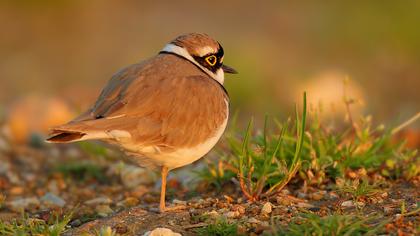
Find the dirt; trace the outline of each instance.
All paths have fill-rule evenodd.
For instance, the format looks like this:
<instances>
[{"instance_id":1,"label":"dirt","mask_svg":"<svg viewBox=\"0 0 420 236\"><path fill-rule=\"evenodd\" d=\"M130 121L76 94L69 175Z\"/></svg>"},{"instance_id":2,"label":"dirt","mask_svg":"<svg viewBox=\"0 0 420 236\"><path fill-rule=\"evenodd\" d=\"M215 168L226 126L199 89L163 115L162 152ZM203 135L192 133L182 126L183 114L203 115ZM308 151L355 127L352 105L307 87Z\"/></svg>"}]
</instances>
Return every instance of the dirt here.
<instances>
[{"instance_id":1,"label":"dirt","mask_svg":"<svg viewBox=\"0 0 420 236\"><path fill-rule=\"evenodd\" d=\"M158 227L165 227L184 235L194 235L197 228L204 227L220 217L225 218L230 222L238 222L240 233L257 235L270 231L273 225L282 226L289 224L291 220L303 213L311 213L324 216L334 213L371 215L376 214L390 220L385 229L390 233L405 233L409 235L415 234L420 222L420 214L415 214L403 217L404 213L417 209L420 201L420 179L414 179L409 182L398 180L390 180L375 194L355 200L349 195L338 193L333 184L329 183L318 186L307 186L300 182L293 182L277 196L255 202L247 202L234 181L224 186L221 190L201 184L191 187L190 180L196 178L192 166L174 173L170 176L168 190L168 205L183 208L177 211L161 213L153 211L159 199L159 180L158 176L146 171L121 163L114 153L102 154L103 150L89 151L74 145L69 146L11 147L0 151L0 221L11 221L20 218L22 209L32 218L47 220L56 215L61 216L73 211L72 219L64 235L79 235L83 232L93 232L104 226L109 226L118 233L129 235L141 235L145 232ZM87 165L75 165L73 169L60 167L84 163ZM263 207L268 201L271 207Z\"/></svg>"}]
</instances>

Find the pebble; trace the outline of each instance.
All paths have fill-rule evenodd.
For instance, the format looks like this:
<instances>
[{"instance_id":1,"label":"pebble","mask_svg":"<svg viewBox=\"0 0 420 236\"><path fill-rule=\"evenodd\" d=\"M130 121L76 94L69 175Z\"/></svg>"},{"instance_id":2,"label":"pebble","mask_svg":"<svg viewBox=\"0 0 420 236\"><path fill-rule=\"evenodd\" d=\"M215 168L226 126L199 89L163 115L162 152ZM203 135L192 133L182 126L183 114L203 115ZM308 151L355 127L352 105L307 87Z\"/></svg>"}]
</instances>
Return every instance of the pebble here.
<instances>
[{"instance_id":1,"label":"pebble","mask_svg":"<svg viewBox=\"0 0 420 236\"><path fill-rule=\"evenodd\" d=\"M347 201L345 201L341 203L341 206L344 207L353 207L354 205L353 201L349 200Z\"/></svg>"},{"instance_id":2,"label":"pebble","mask_svg":"<svg viewBox=\"0 0 420 236\"><path fill-rule=\"evenodd\" d=\"M272 204L270 202L266 202L263 206L261 210L261 214L267 215L271 213L272 211Z\"/></svg>"},{"instance_id":3,"label":"pebble","mask_svg":"<svg viewBox=\"0 0 420 236\"><path fill-rule=\"evenodd\" d=\"M21 195L24 191L24 189L22 187L18 186L14 187L12 187L9 191L10 194L15 195Z\"/></svg>"},{"instance_id":4,"label":"pebble","mask_svg":"<svg viewBox=\"0 0 420 236\"><path fill-rule=\"evenodd\" d=\"M117 206L124 207L131 207L136 206L139 202L138 198L132 197L127 197L127 198L117 203Z\"/></svg>"},{"instance_id":5,"label":"pebble","mask_svg":"<svg viewBox=\"0 0 420 236\"><path fill-rule=\"evenodd\" d=\"M329 198L332 199L338 199L339 197L339 195L335 192L331 191L330 193L329 191Z\"/></svg>"},{"instance_id":6,"label":"pebble","mask_svg":"<svg viewBox=\"0 0 420 236\"><path fill-rule=\"evenodd\" d=\"M217 211L213 210L212 211L206 212L203 214L205 215L216 218L217 216L218 218L219 214Z\"/></svg>"},{"instance_id":7,"label":"pebble","mask_svg":"<svg viewBox=\"0 0 420 236\"><path fill-rule=\"evenodd\" d=\"M121 175L121 180L124 185L125 186L129 188L133 188L139 185L150 184L154 182L154 179L151 173L146 169L142 168L132 165L125 165L121 172L120 177Z\"/></svg>"},{"instance_id":8,"label":"pebble","mask_svg":"<svg viewBox=\"0 0 420 236\"><path fill-rule=\"evenodd\" d=\"M297 194L297 198L299 198L303 199L307 198L307 194L303 192L298 192Z\"/></svg>"},{"instance_id":9,"label":"pebble","mask_svg":"<svg viewBox=\"0 0 420 236\"><path fill-rule=\"evenodd\" d=\"M181 234L173 232L171 229L165 228L157 228L155 229L147 232L142 235L145 236L182 236Z\"/></svg>"},{"instance_id":10,"label":"pebble","mask_svg":"<svg viewBox=\"0 0 420 236\"><path fill-rule=\"evenodd\" d=\"M234 205L232 208L232 210L237 211L242 215L243 214L245 214L246 210L247 209L243 206L241 205Z\"/></svg>"},{"instance_id":11,"label":"pebble","mask_svg":"<svg viewBox=\"0 0 420 236\"><path fill-rule=\"evenodd\" d=\"M187 204L187 202L185 201L180 200L176 199L175 198L172 202L177 205L182 205L186 206Z\"/></svg>"},{"instance_id":12,"label":"pebble","mask_svg":"<svg viewBox=\"0 0 420 236\"><path fill-rule=\"evenodd\" d=\"M34 206L38 206L40 205L40 201L35 197L30 197L26 198L22 198L11 201L6 204L9 207L13 210L17 212L19 212L27 208Z\"/></svg>"},{"instance_id":13,"label":"pebble","mask_svg":"<svg viewBox=\"0 0 420 236\"><path fill-rule=\"evenodd\" d=\"M52 193L48 192L40 199L42 203L49 206L53 206L64 207L66 203L63 199L56 195Z\"/></svg>"},{"instance_id":14,"label":"pebble","mask_svg":"<svg viewBox=\"0 0 420 236\"><path fill-rule=\"evenodd\" d=\"M249 218L247 222L251 224L259 224L262 222L258 220L254 217L250 217L252 218Z\"/></svg>"},{"instance_id":15,"label":"pebble","mask_svg":"<svg viewBox=\"0 0 420 236\"><path fill-rule=\"evenodd\" d=\"M394 208L393 207L385 206L383 209L385 214L393 214L394 212Z\"/></svg>"},{"instance_id":16,"label":"pebble","mask_svg":"<svg viewBox=\"0 0 420 236\"><path fill-rule=\"evenodd\" d=\"M230 211L223 214L223 215L228 218L235 218L239 216L241 214L237 211Z\"/></svg>"},{"instance_id":17,"label":"pebble","mask_svg":"<svg viewBox=\"0 0 420 236\"><path fill-rule=\"evenodd\" d=\"M85 201L86 206L87 205L97 205L102 204L104 205L113 203L112 202L112 200L110 198L106 197L99 197L97 198L92 199Z\"/></svg>"},{"instance_id":18,"label":"pebble","mask_svg":"<svg viewBox=\"0 0 420 236\"><path fill-rule=\"evenodd\" d=\"M82 223L80 219L76 219L72 221L68 224L72 227L77 227L81 225Z\"/></svg>"},{"instance_id":19,"label":"pebble","mask_svg":"<svg viewBox=\"0 0 420 236\"><path fill-rule=\"evenodd\" d=\"M300 208L312 208L315 207L311 204L303 202L298 202L296 206Z\"/></svg>"},{"instance_id":20,"label":"pebble","mask_svg":"<svg viewBox=\"0 0 420 236\"><path fill-rule=\"evenodd\" d=\"M312 207L307 210L309 210L313 212L317 212L321 210L321 208L317 207Z\"/></svg>"},{"instance_id":21,"label":"pebble","mask_svg":"<svg viewBox=\"0 0 420 236\"><path fill-rule=\"evenodd\" d=\"M112 210L109 205L97 205L95 208L96 213L100 216L103 217L105 217L111 214L112 212L113 214L113 210Z\"/></svg>"},{"instance_id":22,"label":"pebble","mask_svg":"<svg viewBox=\"0 0 420 236\"><path fill-rule=\"evenodd\" d=\"M315 192L311 194L310 197L312 200L318 201L324 198L325 194L325 192Z\"/></svg>"},{"instance_id":23,"label":"pebble","mask_svg":"<svg viewBox=\"0 0 420 236\"><path fill-rule=\"evenodd\" d=\"M284 189L280 191L282 192L281 193L285 195L290 195L291 193L288 189Z\"/></svg>"}]
</instances>

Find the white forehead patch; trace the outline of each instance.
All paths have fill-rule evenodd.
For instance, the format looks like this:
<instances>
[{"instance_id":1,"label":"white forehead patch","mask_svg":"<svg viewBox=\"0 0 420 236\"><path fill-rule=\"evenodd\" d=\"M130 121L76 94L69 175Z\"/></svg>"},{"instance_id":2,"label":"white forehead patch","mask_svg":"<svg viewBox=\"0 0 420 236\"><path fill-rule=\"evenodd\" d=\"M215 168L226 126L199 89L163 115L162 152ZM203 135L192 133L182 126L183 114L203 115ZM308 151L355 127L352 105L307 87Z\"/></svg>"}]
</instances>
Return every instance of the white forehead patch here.
<instances>
[{"instance_id":1,"label":"white forehead patch","mask_svg":"<svg viewBox=\"0 0 420 236\"><path fill-rule=\"evenodd\" d=\"M214 48L209 46L204 46L206 47L199 48L199 50L197 52L200 57L205 56L203 55L213 54L217 53L217 49Z\"/></svg>"}]
</instances>

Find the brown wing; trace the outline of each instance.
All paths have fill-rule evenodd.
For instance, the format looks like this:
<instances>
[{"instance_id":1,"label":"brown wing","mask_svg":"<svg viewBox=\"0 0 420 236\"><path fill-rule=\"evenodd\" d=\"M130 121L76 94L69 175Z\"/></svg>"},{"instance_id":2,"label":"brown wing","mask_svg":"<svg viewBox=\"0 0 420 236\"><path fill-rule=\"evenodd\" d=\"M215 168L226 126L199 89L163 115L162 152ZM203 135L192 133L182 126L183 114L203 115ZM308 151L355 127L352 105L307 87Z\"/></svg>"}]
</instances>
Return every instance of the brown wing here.
<instances>
[{"instance_id":1,"label":"brown wing","mask_svg":"<svg viewBox=\"0 0 420 236\"><path fill-rule=\"evenodd\" d=\"M132 137L132 142L144 146L154 145L162 147L181 146L192 146L211 136L227 116L226 102L228 98L221 85L206 75L189 62L172 55L158 56L159 68L142 64L134 65L120 72L112 78L99 97L98 100L90 111L66 125L55 128L56 133L64 130L84 133L117 130L128 131ZM190 76L181 76L186 74Z\"/></svg>"}]
</instances>

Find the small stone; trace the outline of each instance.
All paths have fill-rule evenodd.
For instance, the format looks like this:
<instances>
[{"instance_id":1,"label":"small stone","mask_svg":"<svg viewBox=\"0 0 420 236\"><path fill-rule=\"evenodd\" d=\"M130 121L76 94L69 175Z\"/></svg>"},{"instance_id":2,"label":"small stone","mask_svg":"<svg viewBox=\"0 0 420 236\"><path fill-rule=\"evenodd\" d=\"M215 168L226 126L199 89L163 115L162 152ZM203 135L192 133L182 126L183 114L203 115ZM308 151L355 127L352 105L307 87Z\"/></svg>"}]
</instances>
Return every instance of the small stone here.
<instances>
[{"instance_id":1,"label":"small stone","mask_svg":"<svg viewBox=\"0 0 420 236\"><path fill-rule=\"evenodd\" d=\"M58 196L54 194L49 192L50 193L47 193L40 199L43 204L50 206L64 207L66 203L63 199Z\"/></svg>"},{"instance_id":2,"label":"small stone","mask_svg":"<svg viewBox=\"0 0 420 236\"><path fill-rule=\"evenodd\" d=\"M276 200L277 204L286 206L291 204L292 203L290 199L286 197L282 197L278 196L277 198L276 196Z\"/></svg>"},{"instance_id":3,"label":"small stone","mask_svg":"<svg viewBox=\"0 0 420 236\"><path fill-rule=\"evenodd\" d=\"M182 205L186 206L187 204L187 202L185 201L180 200L176 199L175 198L172 202L177 205Z\"/></svg>"},{"instance_id":4,"label":"small stone","mask_svg":"<svg viewBox=\"0 0 420 236\"><path fill-rule=\"evenodd\" d=\"M307 210L314 212L317 212L321 210L321 208L317 207L312 207Z\"/></svg>"},{"instance_id":5,"label":"small stone","mask_svg":"<svg viewBox=\"0 0 420 236\"><path fill-rule=\"evenodd\" d=\"M290 195L291 193L288 189L284 189L280 191L282 192L281 193L285 195Z\"/></svg>"},{"instance_id":6,"label":"small stone","mask_svg":"<svg viewBox=\"0 0 420 236\"><path fill-rule=\"evenodd\" d=\"M105 217L111 214L112 212L113 214L113 210L112 210L109 205L97 205L95 208L96 213L100 216L103 217Z\"/></svg>"},{"instance_id":7,"label":"small stone","mask_svg":"<svg viewBox=\"0 0 420 236\"><path fill-rule=\"evenodd\" d=\"M394 212L394 208L389 206L385 206L384 209L384 213L387 214L393 214Z\"/></svg>"},{"instance_id":8,"label":"small stone","mask_svg":"<svg viewBox=\"0 0 420 236\"><path fill-rule=\"evenodd\" d=\"M15 186L17 187L13 187L9 190L10 194L15 195L20 195L24 192L24 188L23 188L19 186Z\"/></svg>"},{"instance_id":9,"label":"small stone","mask_svg":"<svg viewBox=\"0 0 420 236\"><path fill-rule=\"evenodd\" d=\"M329 192L329 198L332 199L338 199L339 197L339 195L335 192L331 191L333 192Z\"/></svg>"},{"instance_id":10,"label":"small stone","mask_svg":"<svg viewBox=\"0 0 420 236\"><path fill-rule=\"evenodd\" d=\"M20 212L30 207L36 207L40 205L38 198L34 197L30 197L28 198L22 198L11 201L6 204L9 207L13 210L17 212Z\"/></svg>"},{"instance_id":11,"label":"small stone","mask_svg":"<svg viewBox=\"0 0 420 236\"><path fill-rule=\"evenodd\" d=\"M77 227L81 225L82 223L80 219L76 219L72 221L68 224L72 227Z\"/></svg>"},{"instance_id":12,"label":"small stone","mask_svg":"<svg viewBox=\"0 0 420 236\"><path fill-rule=\"evenodd\" d=\"M272 211L272 204L270 202L266 202L263 206L261 210L261 214L267 215L271 213Z\"/></svg>"},{"instance_id":13,"label":"small stone","mask_svg":"<svg viewBox=\"0 0 420 236\"><path fill-rule=\"evenodd\" d=\"M245 214L246 210L246 208L244 206L240 205L234 205L232 208L232 210L239 212L240 215Z\"/></svg>"},{"instance_id":14,"label":"small stone","mask_svg":"<svg viewBox=\"0 0 420 236\"><path fill-rule=\"evenodd\" d=\"M316 193L312 193L310 196L311 199L317 201L318 201L322 199L323 199L325 194L321 192L314 192Z\"/></svg>"},{"instance_id":15,"label":"small stone","mask_svg":"<svg viewBox=\"0 0 420 236\"><path fill-rule=\"evenodd\" d=\"M240 215L238 211L230 211L225 213L224 212L224 216L226 216L228 218L235 218L239 216Z\"/></svg>"},{"instance_id":16,"label":"small stone","mask_svg":"<svg viewBox=\"0 0 420 236\"><path fill-rule=\"evenodd\" d=\"M298 192L297 197L298 198L304 199L307 198L307 194L303 192Z\"/></svg>"},{"instance_id":17,"label":"small stone","mask_svg":"<svg viewBox=\"0 0 420 236\"><path fill-rule=\"evenodd\" d=\"M387 198L388 197L388 193L387 192L383 192L381 195L382 198Z\"/></svg>"},{"instance_id":18,"label":"small stone","mask_svg":"<svg viewBox=\"0 0 420 236\"><path fill-rule=\"evenodd\" d=\"M253 217L250 218L249 218L247 222L251 224L259 224L262 222Z\"/></svg>"},{"instance_id":19,"label":"small stone","mask_svg":"<svg viewBox=\"0 0 420 236\"><path fill-rule=\"evenodd\" d=\"M157 228L155 229L147 232L142 235L145 236L182 236L181 234L173 232L171 229L165 228Z\"/></svg>"},{"instance_id":20,"label":"small stone","mask_svg":"<svg viewBox=\"0 0 420 236\"><path fill-rule=\"evenodd\" d=\"M213 218L217 218L219 215L219 213L217 211L213 210L212 211L206 212L202 215L206 215L209 216Z\"/></svg>"},{"instance_id":21,"label":"small stone","mask_svg":"<svg viewBox=\"0 0 420 236\"><path fill-rule=\"evenodd\" d=\"M354 204L358 207L364 207L366 204L367 203L361 202L357 202Z\"/></svg>"},{"instance_id":22,"label":"small stone","mask_svg":"<svg viewBox=\"0 0 420 236\"><path fill-rule=\"evenodd\" d=\"M97 205L101 204L105 205L113 203L111 202L113 201L109 198L107 197L99 197L97 198L92 199L85 201L86 206L87 205Z\"/></svg>"},{"instance_id":23,"label":"small stone","mask_svg":"<svg viewBox=\"0 0 420 236\"><path fill-rule=\"evenodd\" d=\"M126 165L121 171L121 180L124 185L125 186L129 188L133 188L139 185L150 184L154 182L154 179L151 172L150 172L146 169L142 168L132 165Z\"/></svg>"},{"instance_id":24,"label":"small stone","mask_svg":"<svg viewBox=\"0 0 420 236\"><path fill-rule=\"evenodd\" d=\"M117 206L124 207L131 207L136 206L139 202L140 201L136 198L132 197L128 197L122 201L119 202L118 201Z\"/></svg>"},{"instance_id":25,"label":"small stone","mask_svg":"<svg viewBox=\"0 0 420 236\"><path fill-rule=\"evenodd\" d=\"M311 204L304 202L298 202L296 206L300 208L312 208L315 207Z\"/></svg>"},{"instance_id":26,"label":"small stone","mask_svg":"<svg viewBox=\"0 0 420 236\"><path fill-rule=\"evenodd\" d=\"M353 207L354 205L353 201L349 200L347 201L345 201L341 203L341 206L344 207Z\"/></svg>"}]
</instances>

